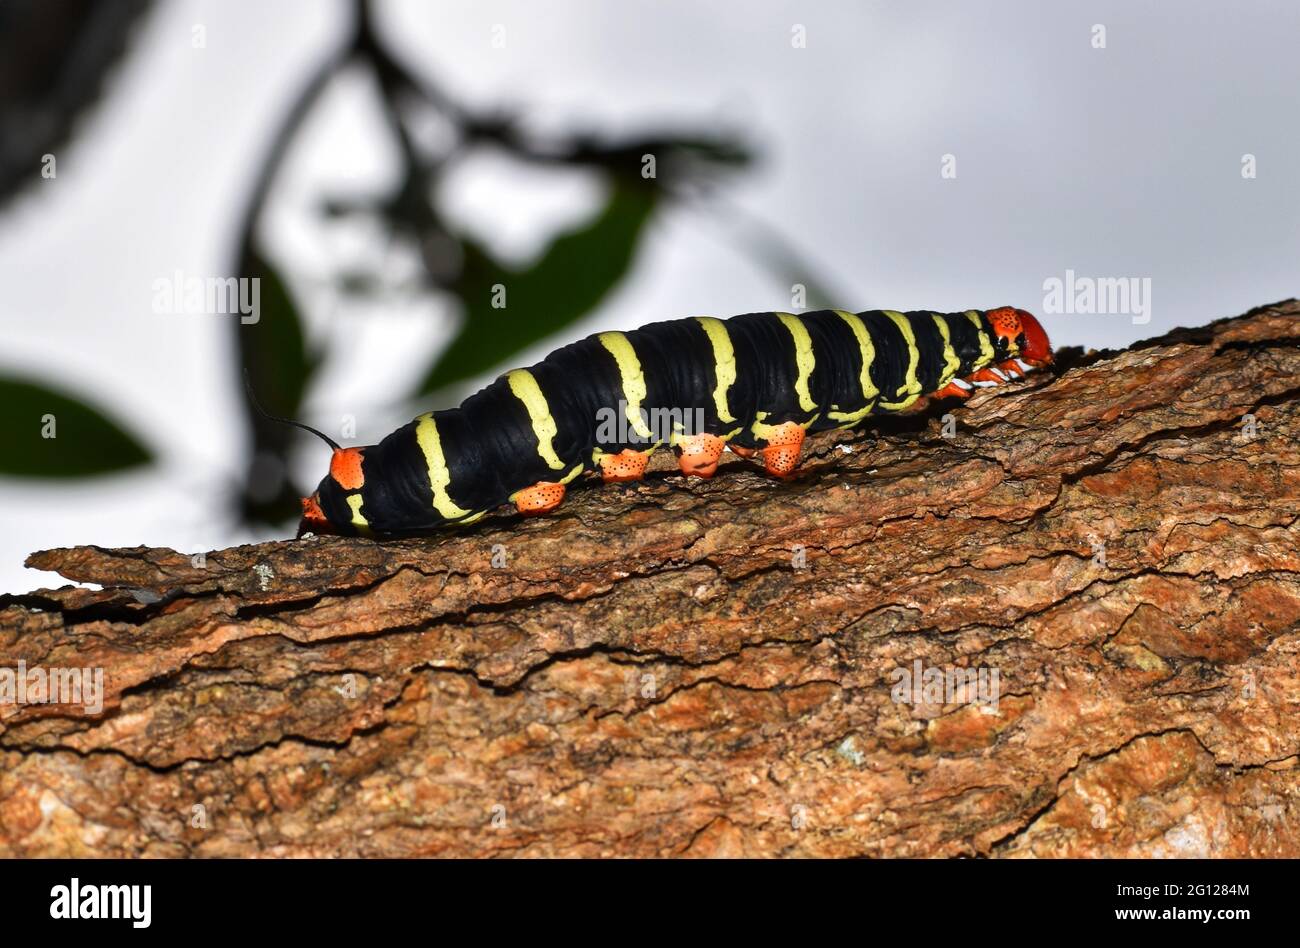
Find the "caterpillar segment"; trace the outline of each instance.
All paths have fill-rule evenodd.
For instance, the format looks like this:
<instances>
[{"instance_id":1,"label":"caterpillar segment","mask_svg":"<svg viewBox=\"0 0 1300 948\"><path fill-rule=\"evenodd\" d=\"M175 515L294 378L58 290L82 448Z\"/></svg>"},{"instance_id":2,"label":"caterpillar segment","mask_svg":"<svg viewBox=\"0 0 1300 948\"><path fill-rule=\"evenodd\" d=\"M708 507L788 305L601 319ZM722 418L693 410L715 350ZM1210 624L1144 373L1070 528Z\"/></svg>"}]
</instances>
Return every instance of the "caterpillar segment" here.
<instances>
[{"instance_id":1,"label":"caterpillar segment","mask_svg":"<svg viewBox=\"0 0 1300 948\"><path fill-rule=\"evenodd\" d=\"M1036 319L1026 311L1004 307L951 313L825 310L805 313L752 313L724 319L697 317L653 323L633 331L600 333L558 349L534 366L509 371L454 409L425 413L372 446L336 449L327 475L303 504L302 530L351 534L409 534L474 521L507 503L526 516L547 513L561 505L569 485L584 474L611 484L642 479L651 453L663 446L674 450L683 476L713 477L725 450L761 463L770 476L787 479L797 471L806 435L830 428L856 428L877 415L918 410L930 397L969 397L975 388L1004 382L1052 362L1050 342Z\"/></svg>"}]
</instances>

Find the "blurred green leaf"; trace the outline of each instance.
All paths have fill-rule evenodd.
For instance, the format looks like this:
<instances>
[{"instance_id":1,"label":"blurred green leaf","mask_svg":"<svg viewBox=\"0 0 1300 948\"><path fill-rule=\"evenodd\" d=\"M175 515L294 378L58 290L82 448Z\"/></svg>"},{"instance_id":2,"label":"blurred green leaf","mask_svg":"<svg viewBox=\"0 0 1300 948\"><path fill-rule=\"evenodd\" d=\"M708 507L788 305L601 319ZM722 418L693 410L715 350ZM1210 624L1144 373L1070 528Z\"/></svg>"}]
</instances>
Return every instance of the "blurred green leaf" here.
<instances>
[{"instance_id":1,"label":"blurred green leaf","mask_svg":"<svg viewBox=\"0 0 1300 948\"><path fill-rule=\"evenodd\" d=\"M299 409L309 381L318 361L308 353L299 312L280 273L264 258L252 251L245 274L259 280L259 304L257 321L244 323L240 327L244 357L258 398L271 412L293 417Z\"/></svg>"},{"instance_id":2,"label":"blurred green leaf","mask_svg":"<svg viewBox=\"0 0 1300 948\"><path fill-rule=\"evenodd\" d=\"M577 230L558 236L532 266L516 271L498 264L482 247L468 240L464 244L464 269L454 289L464 302L464 320L459 333L431 368L419 391L423 395L489 370L533 344L556 333L591 312L629 270L639 240L656 204L657 192L636 182L616 180L606 205L592 220ZM493 308L494 285L505 287L506 308Z\"/></svg>"},{"instance_id":3,"label":"blurred green leaf","mask_svg":"<svg viewBox=\"0 0 1300 948\"><path fill-rule=\"evenodd\" d=\"M73 478L111 473L144 464L152 460L152 455L139 441L100 411L72 397L28 381L0 378L0 427L6 432L5 449L0 455L0 474L44 478Z\"/></svg>"}]
</instances>

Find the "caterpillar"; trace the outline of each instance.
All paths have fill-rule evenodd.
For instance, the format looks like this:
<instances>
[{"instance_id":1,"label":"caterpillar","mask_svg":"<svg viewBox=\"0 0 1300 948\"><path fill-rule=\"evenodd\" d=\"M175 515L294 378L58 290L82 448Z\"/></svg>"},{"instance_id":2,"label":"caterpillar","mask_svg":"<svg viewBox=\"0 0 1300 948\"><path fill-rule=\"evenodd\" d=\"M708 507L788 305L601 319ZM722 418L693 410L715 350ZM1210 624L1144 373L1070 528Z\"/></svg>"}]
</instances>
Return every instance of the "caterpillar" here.
<instances>
[{"instance_id":1,"label":"caterpillar","mask_svg":"<svg viewBox=\"0 0 1300 948\"><path fill-rule=\"evenodd\" d=\"M522 515L544 514L560 506L569 485L586 472L613 483L641 479L651 452L666 447L676 452L683 475L712 477L725 449L759 461L770 474L783 479L795 473L806 433L858 426L874 415L907 410L924 396L966 398L976 386L994 385L1051 363L1053 353L1045 331L1032 314L1012 307L952 313L826 310L797 314L781 312L752 313L724 319L695 317L656 322L628 332L602 332L558 349L533 367L509 371L453 409L424 413L372 446L343 448L313 428L334 449L328 472L312 495L303 499L300 532L397 535L424 532L445 525L470 523L511 502Z\"/></svg>"}]
</instances>

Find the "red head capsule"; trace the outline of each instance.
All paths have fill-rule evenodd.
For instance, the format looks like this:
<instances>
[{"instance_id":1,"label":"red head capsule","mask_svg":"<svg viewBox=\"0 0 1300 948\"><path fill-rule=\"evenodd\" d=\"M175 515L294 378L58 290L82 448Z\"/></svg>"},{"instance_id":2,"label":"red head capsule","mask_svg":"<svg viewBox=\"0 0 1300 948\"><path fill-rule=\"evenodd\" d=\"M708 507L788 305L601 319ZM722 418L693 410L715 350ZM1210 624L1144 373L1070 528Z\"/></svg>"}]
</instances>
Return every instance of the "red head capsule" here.
<instances>
[{"instance_id":1,"label":"red head capsule","mask_svg":"<svg viewBox=\"0 0 1300 948\"><path fill-rule=\"evenodd\" d=\"M1032 365L1041 367L1051 364L1053 360L1053 355L1050 342L1046 333L1036 318L1029 312L1022 310L1016 310L1025 339L1022 349L1020 358Z\"/></svg>"},{"instance_id":2,"label":"red head capsule","mask_svg":"<svg viewBox=\"0 0 1300 948\"><path fill-rule=\"evenodd\" d=\"M1018 357L1026 363L1038 367L1050 364L1053 358L1050 343L1045 332L1035 317L1027 311L1010 307L1002 307L989 311L987 315L995 333L1007 341L1012 352L1019 348Z\"/></svg>"}]
</instances>

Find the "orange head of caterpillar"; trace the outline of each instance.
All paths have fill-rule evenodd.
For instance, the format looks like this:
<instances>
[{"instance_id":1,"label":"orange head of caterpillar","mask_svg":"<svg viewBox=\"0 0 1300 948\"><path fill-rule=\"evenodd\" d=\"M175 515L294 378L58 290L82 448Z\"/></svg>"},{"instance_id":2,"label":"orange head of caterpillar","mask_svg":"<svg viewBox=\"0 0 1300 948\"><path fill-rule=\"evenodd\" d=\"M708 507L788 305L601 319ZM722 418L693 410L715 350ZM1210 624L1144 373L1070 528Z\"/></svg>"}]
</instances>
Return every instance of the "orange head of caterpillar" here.
<instances>
[{"instance_id":1,"label":"orange head of caterpillar","mask_svg":"<svg viewBox=\"0 0 1300 948\"><path fill-rule=\"evenodd\" d=\"M295 427L308 432L325 442L332 450L330 471L313 494L300 500L302 512L298 533L300 537L305 533L349 534L368 527L360 512L360 491L365 482L364 461L365 448L357 447L344 448L323 432L299 421L270 414L258 401L255 395L249 371L245 368L244 377L249 400L259 414L270 421Z\"/></svg>"},{"instance_id":2,"label":"orange head of caterpillar","mask_svg":"<svg viewBox=\"0 0 1300 948\"><path fill-rule=\"evenodd\" d=\"M302 513L298 533L342 534L355 532L355 515L348 498L358 494L364 483L364 448L356 447L346 448L334 447L329 472L312 495L301 499Z\"/></svg>"},{"instance_id":3,"label":"orange head of caterpillar","mask_svg":"<svg viewBox=\"0 0 1300 948\"><path fill-rule=\"evenodd\" d=\"M1053 357L1051 346L1046 333L1036 318L1029 312L1011 307L1002 307L991 311L987 314L996 336L1003 341L1008 352L1019 357L1024 362L1037 368L1051 364Z\"/></svg>"}]
</instances>

